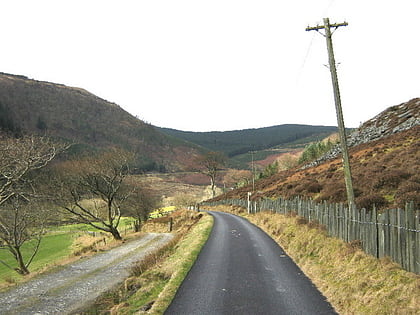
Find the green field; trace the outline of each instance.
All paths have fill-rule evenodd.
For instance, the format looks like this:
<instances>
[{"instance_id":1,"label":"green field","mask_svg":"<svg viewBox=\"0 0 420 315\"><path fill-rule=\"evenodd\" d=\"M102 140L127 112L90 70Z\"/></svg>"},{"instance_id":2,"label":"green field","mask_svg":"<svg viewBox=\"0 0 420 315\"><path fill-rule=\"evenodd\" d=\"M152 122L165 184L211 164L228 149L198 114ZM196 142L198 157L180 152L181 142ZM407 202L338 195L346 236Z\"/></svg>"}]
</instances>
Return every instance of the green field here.
<instances>
[{"instance_id":1,"label":"green field","mask_svg":"<svg viewBox=\"0 0 420 315\"><path fill-rule=\"evenodd\" d=\"M49 265L69 255L71 251L71 245L74 238L73 233L56 233L44 236L41 242L41 245L38 252L29 268L31 272L40 270ZM2 264L0 264L0 282L7 280L5 279L18 281L22 276L18 275L15 271L8 268ZM0 259L10 266L16 266L16 262L6 248L0 251ZM32 253L31 248L31 243L27 243L22 247L23 255L26 259Z\"/></svg>"},{"instance_id":2,"label":"green field","mask_svg":"<svg viewBox=\"0 0 420 315\"><path fill-rule=\"evenodd\" d=\"M33 261L29 267L30 272L40 271L47 266L50 266L59 261L71 255L73 242L82 232L98 232L100 231L86 224L71 224L50 228L54 230L43 237L39 250ZM18 281L24 278L0 262L0 285L6 281ZM3 248L4 249L0 249L0 260L12 267L17 266L16 262L8 250ZM122 218L118 229L124 236L124 232L131 231L131 227L134 220L133 218L126 217ZM30 242L25 244L22 248L23 255L25 260L32 254L31 245L34 244Z\"/></svg>"},{"instance_id":3,"label":"green field","mask_svg":"<svg viewBox=\"0 0 420 315\"><path fill-rule=\"evenodd\" d=\"M66 232L83 231L87 232L90 231L94 232L95 230L96 232L101 231L87 224L84 224L81 223L77 224L70 224L57 227L54 227L54 230L57 231ZM118 229L121 232L126 229L130 228L135 220L134 218L130 217L122 217L119 224ZM97 224L100 225L102 224Z\"/></svg>"}]
</instances>

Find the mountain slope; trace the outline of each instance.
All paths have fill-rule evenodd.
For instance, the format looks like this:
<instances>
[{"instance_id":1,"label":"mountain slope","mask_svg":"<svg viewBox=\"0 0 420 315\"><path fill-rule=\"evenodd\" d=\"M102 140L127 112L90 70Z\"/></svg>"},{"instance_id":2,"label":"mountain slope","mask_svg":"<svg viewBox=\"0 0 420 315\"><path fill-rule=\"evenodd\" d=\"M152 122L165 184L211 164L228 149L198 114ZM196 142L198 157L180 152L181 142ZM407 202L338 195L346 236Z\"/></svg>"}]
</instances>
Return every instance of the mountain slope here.
<instances>
[{"instance_id":1,"label":"mountain slope","mask_svg":"<svg viewBox=\"0 0 420 315\"><path fill-rule=\"evenodd\" d=\"M319 140L337 131L337 127L329 126L315 126L307 125L288 124L284 125L274 126L269 127L253 129L238 130L221 132L194 132L182 131L165 128L160 129L165 133L183 139L214 151L220 151L226 154L227 156L232 157L252 151L263 150L279 146L283 146L293 144L304 144L310 141Z\"/></svg>"},{"instance_id":2,"label":"mountain slope","mask_svg":"<svg viewBox=\"0 0 420 315\"><path fill-rule=\"evenodd\" d=\"M32 80L23 76L0 73L0 129L16 132L21 132L45 134L66 139L77 144L73 147L73 151L89 151L112 146L118 146L137 153L140 157L139 166L144 169L167 170L190 170L198 153L206 150L221 151L230 157L238 157L236 163L230 163L240 168L247 167L248 154L243 158L241 154L285 145L302 146L311 141L318 140L336 131L336 127L325 126L285 125L263 128L221 132L187 132L163 128L157 128L134 117L115 104L100 98L83 89L47 82ZM267 151L254 155L263 159L268 155L278 153Z\"/></svg>"},{"instance_id":3,"label":"mountain slope","mask_svg":"<svg viewBox=\"0 0 420 315\"><path fill-rule=\"evenodd\" d=\"M186 142L163 134L153 126L145 123L129 114L116 104L102 99L82 89L52 83L33 80L20 76L0 73L0 129L21 132L45 134L66 139L78 144L75 148L81 150L92 150L116 146L138 153L141 158L139 162L141 167L146 168L165 169L169 170L188 169L192 157L198 153L197 148Z\"/></svg>"},{"instance_id":4,"label":"mountain slope","mask_svg":"<svg viewBox=\"0 0 420 315\"><path fill-rule=\"evenodd\" d=\"M352 146L349 150L353 181L357 205L369 209L375 204L378 208L403 207L406 201L414 201L416 207L420 209L420 97L405 103L391 107L367 122L349 136ZM342 163L340 155L335 154L327 156L306 168L300 167L279 173L269 178L257 182L253 198L266 198L303 196L312 198L318 201L342 202L346 200ZM233 190L224 195L218 197L218 199L245 198L252 187L248 186L241 189Z\"/></svg>"}]
</instances>

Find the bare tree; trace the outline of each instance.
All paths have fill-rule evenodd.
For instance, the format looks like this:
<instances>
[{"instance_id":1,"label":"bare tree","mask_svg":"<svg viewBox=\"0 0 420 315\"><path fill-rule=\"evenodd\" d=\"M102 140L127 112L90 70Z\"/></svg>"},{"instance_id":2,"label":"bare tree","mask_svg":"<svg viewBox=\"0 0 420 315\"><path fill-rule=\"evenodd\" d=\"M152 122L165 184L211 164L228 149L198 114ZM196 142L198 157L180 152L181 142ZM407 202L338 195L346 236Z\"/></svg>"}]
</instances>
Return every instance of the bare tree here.
<instances>
[{"instance_id":1,"label":"bare tree","mask_svg":"<svg viewBox=\"0 0 420 315\"><path fill-rule=\"evenodd\" d=\"M88 224L97 229L112 234L115 240L120 240L121 236L118 229L122 213L121 208L133 194L135 189L126 183L126 178L129 172L129 166L133 158L133 154L117 149L113 149L97 157L91 157L80 160L68 161L59 166L61 174L61 178L58 183L60 187L57 202L72 218L76 222ZM100 203L95 201L100 199Z\"/></svg>"},{"instance_id":2,"label":"bare tree","mask_svg":"<svg viewBox=\"0 0 420 315\"><path fill-rule=\"evenodd\" d=\"M16 138L2 136L0 139L0 206L10 198L16 195L23 194L25 190L23 187L27 184L27 175L32 171L40 169L46 166L49 162L53 160L56 155L69 147L69 145L59 144L45 137L27 136Z\"/></svg>"},{"instance_id":3,"label":"bare tree","mask_svg":"<svg viewBox=\"0 0 420 315\"><path fill-rule=\"evenodd\" d=\"M286 153L282 155L277 159L279 163L279 170L287 170L292 168L298 165L298 158L296 153L290 152L292 153Z\"/></svg>"},{"instance_id":4,"label":"bare tree","mask_svg":"<svg viewBox=\"0 0 420 315\"><path fill-rule=\"evenodd\" d=\"M127 204L124 208L124 215L128 215L135 218L135 223L134 227L136 232L140 231L142 225L148 218L150 213L161 206L161 198L153 191L149 188L137 185L137 187L133 193L128 200Z\"/></svg>"},{"instance_id":5,"label":"bare tree","mask_svg":"<svg viewBox=\"0 0 420 315\"><path fill-rule=\"evenodd\" d=\"M252 178L252 172L248 170L242 170L230 169L225 175L223 179L224 183L229 186L231 187L235 186L235 188L238 188L249 184Z\"/></svg>"},{"instance_id":6,"label":"bare tree","mask_svg":"<svg viewBox=\"0 0 420 315\"><path fill-rule=\"evenodd\" d=\"M193 206L195 206L198 202L197 198L193 195L190 193L179 193L174 197L173 201L173 205L177 208L175 209L187 208Z\"/></svg>"},{"instance_id":7,"label":"bare tree","mask_svg":"<svg viewBox=\"0 0 420 315\"><path fill-rule=\"evenodd\" d=\"M36 189L37 183L34 174L51 162L58 153L66 149L67 145L57 143L45 137L26 136L19 138L15 138L3 136L0 140L0 238L1 242L0 248L8 250L17 262L17 267L10 266L3 261L1 263L23 275L29 274L28 268L38 251L44 230L44 224L48 216L39 205L42 193ZM22 256L21 248L25 243L29 243L32 250L27 259Z\"/></svg>"},{"instance_id":8,"label":"bare tree","mask_svg":"<svg viewBox=\"0 0 420 315\"><path fill-rule=\"evenodd\" d=\"M215 196L215 192L216 180L218 172L222 169L226 162L225 156L220 152L209 152L199 157L195 160L201 167L198 171L210 178L213 199Z\"/></svg>"},{"instance_id":9,"label":"bare tree","mask_svg":"<svg viewBox=\"0 0 420 315\"><path fill-rule=\"evenodd\" d=\"M11 254L16 261L17 267L11 266L1 259L0 263L22 275L26 275L30 273L29 266L38 252L42 237L45 233L45 227L49 216L46 208L42 204L33 201L29 202L20 196L15 196L10 198L4 203L0 209L0 249L5 249ZM22 249L23 244L27 244L26 249L26 258L23 256Z\"/></svg>"}]
</instances>

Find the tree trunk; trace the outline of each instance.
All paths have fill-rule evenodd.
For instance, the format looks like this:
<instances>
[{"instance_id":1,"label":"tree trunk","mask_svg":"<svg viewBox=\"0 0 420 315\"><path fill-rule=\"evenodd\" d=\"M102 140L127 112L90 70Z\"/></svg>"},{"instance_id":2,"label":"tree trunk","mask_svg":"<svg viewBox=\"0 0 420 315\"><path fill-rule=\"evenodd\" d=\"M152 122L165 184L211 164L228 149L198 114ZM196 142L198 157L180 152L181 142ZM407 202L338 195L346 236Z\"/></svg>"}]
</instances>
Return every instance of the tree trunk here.
<instances>
[{"instance_id":1,"label":"tree trunk","mask_svg":"<svg viewBox=\"0 0 420 315\"><path fill-rule=\"evenodd\" d=\"M141 222L139 219L135 221L134 224L134 231L136 232L140 232L141 228Z\"/></svg>"},{"instance_id":2,"label":"tree trunk","mask_svg":"<svg viewBox=\"0 0 420 315\"><path fill-rule=\"evenodd\" d=\"M117 228L113 227L110 230L110 232L113 236L115 240L122 240L122 238Z\"/></svg>"},{"instance_id":3,"label":"tree trunk","mask_svg":"<svg viewBox=\"0 0 420 315\"><path fill-rule=\"evenodd\" d=\"M15 257L17 261L19 267L14 269L17 270L15 271L22 275L28 275L30 272L26 266L23 259L22 255L20 251L20 248L15 247L14 249L16 254Z\"/></svg>"},{"instance_id":4,"label":"tree trunk","mask_svg":"<svg viewBox=\"0 0 420 315\"><path fill-rule=\"evenodd\" d=\"M215 180L212 176L211 179L211 184L212 194L212 198L214 198L216 194L215 189Z\"/></svg>"}]
</instances>

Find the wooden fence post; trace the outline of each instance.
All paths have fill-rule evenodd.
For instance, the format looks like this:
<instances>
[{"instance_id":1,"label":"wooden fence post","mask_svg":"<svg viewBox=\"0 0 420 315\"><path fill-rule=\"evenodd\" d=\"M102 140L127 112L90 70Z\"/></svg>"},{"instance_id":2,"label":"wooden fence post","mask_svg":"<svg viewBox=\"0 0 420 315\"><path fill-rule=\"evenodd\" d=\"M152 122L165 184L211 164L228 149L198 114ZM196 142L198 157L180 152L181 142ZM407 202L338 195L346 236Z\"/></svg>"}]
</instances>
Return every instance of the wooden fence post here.
<instances>
[{"instance_id":1,"label":"wooden fence post","mask_svg":"<svg viewBox=\"0 0 420 315\"><path fill-rule=\"evenodd\" d=\"M389 211L388 209L389 217L389 246L390 250L389 255L392 259L393 261L398 262L397 247L399 246L397 242L398 240L397 233L398 235L397 229L398 231L397 224L397 214L395 210L394 209L390 209Z\"/></svg>"},{"instance_id":2,"label":"wooden fence post","mask_svg":"<svg viewBox=\"0 0 420 315\"><path fill-rule=\"evenodd\" d=\"M397 209L396 212L396 224L398 228L397 229L397 239L396 258L396 262L398 262L403 267L402 252L404 250L403 243L403 238L402 236L404 232L403 225L404 220L403 215L403 213L401 209Z\"/></svg>"},{"instance_id":3,"label":"wooden fence post","mask_svg":"<svg viewBox=\"0 0 420 315\"><path fill-rule=\"evenodd\" d=\"M415 224L414 205L412 201L411 203L407 204L406 205L405 209L406 209L405 213L406 223L405 225L407 230L407 266L408 270L413 271L415 270L415 247L416 247L415 243L415 239L414 235L415 231Z\"/></svg>"},{"instance_id":4,"label":"wooden fence post","mask_svg":"<svg viewBox=\"0 0 420 315\"><path fill-rule=\"evenodd\" d=\"M385 235L384 242L384 256L386 256L391 257L390 252L390 220L389 211L385 211L384 214L384 232L385 230L384 237Z\"/></svg>"},{"instance_id":5,"label":"wooden fence post","mask_svg":"<svg viewBox=\"0 0 420 315\"><path fill-rule=\"evenodd\" d=\"M168 223L168 228L169 232L172 232L173 228L173 218L171 217Z\"/></svg>"},{"instance_id":6,"label":"wooden fence post","mask_svg":"<svg viewBox=\"0 0 420 315\"><path fill-rule=\"evenodd\" d=\"M416 209L414 220L415 218L415 223L414 228L416 232L415 233L415 242L414 240L415 248L415 253L414 260L415 264L413 272L420 274L420 211ZM414 207L414 202L413 204L413 209Z\"/></svg>"}]
</instances>

